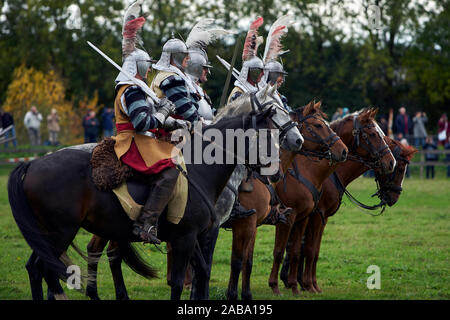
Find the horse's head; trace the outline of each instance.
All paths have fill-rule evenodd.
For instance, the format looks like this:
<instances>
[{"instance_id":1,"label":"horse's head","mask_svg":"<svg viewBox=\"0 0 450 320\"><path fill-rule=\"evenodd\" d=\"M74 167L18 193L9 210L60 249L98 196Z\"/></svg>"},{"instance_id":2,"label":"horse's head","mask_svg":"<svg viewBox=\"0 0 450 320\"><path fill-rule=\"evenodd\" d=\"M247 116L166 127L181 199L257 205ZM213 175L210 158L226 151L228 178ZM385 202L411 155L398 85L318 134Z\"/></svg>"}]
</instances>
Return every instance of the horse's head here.
<instances>
[{"instance_id":1,"label":"horse's head","mask_svg":"<svg viewBox=\"0 0 450 320\"><path fill-rule=\"evenodd\" d=\"M299 151L302 147L304 141L303 137L297 127L295 122L292 121L288 112L284 109L283 104L277 90L277 84L273 85L267 84L264 88L256 93L250 94L250 100L253 110L260 112L264 112L265 110L272 109L273 111L271 114L270 118L273 128L279 130L280 146L284 149L291 151Z\"/></svg>"},{"instance_id":2,"label":"horse's head","mask_svg":"<svg viewBox=\"0 0 450 320\"><path fill-rule=\"evenodd\" d=\"M415 148L406 146L397 141L386 136L385 139L397 162L394 171L389 174L385 174L378 169L375 169L375 175L379 188L378 197L390 206L394 205L399 199L402 189L402 185L407 168L408 165L411 159L417 151Z\"/></svg>"},{"instance_id":3,"label":"horse's head","mask_svg":"<svg viewBox=\"0 0 450 320\"><path fill-rule=\"evenodd\" d=\"M391 173L394 169L396 161L392 153L384 139L385 135L378 125L375 119L378 109L369 108L348 116L343 119L333 122L331 127L337 126L339 130L335 130L347 145L349 149L348 159L360 162L372 169L379 167L386 173Z\"/></svg>"},{"instance_id":4,"label":"horse's head","mask_svg":"<svg viewBox=\"0 0 450 320\"><path fill-rule=\"evenodd\" d=\"M341 162L346 160L348 151L347 147L331 128L326 120L325 121L326 116L321 109L321 102L315 103L312 101L307 105L297 109L291 113L293 120L297 122L305 141L302 150L299 152L304 155L328 159L331 161Z\"/></svg>"}]
</instances>

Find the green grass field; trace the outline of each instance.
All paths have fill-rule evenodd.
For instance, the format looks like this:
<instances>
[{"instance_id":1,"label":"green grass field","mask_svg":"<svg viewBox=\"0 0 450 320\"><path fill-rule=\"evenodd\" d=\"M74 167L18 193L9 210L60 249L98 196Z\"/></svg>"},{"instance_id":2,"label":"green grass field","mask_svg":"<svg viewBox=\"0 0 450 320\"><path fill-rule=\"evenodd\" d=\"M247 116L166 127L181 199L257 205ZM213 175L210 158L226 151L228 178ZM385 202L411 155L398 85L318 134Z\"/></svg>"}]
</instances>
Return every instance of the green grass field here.
<instances>
[{"instance_id":1,"label":"green grass field","mask_svg":"<svg viewBox=\"0 0 450 320\"><path fill-rule=\"evenodd\" d=\"M450 234L450 180L442 177L433 180L406 179L403 185L404 191L398 203L384 212L382 216L372 217L362 212L345 199L340 211L330 219L324 235L318 267L318 282L324 293L316 294L303 293L296 297L292 296L291 291L283 288L281 296L273 296L267 283L272 263L272 253L275 227L263 226L258 229L252 277L252 290L254 299L414 299L450 299ZM0 300L31 299L27 273L24 266L31 252L15 223L10 210L6 188L8 173L12 166L1 166L0 171L0 255ZM153 246L137 244L137 248L159 271L160 278L150 281L133 273L127 266L122 265L130 299L170 299L170 289L166 284L166 256ZM231 231L221 230L215 251L210 288L210 299L225 299L230 269L231 241ZM106 255L100 260L98 284L100 297L104 299L115 299L114 289ZM361 177L348 188L359 199L374 203L376 200L367 200L374 191L375 185L373 180ZM370 265L377 265L381 272L381 289L369 290L366 285L367 278L371 275L365 272ZM75 241L83 250L92 235L81 229ZM69 298L79 300L87 299L81 292L66 289ZM70 249L69 253L75 263L87 268L85 262ZM183 299L189 298L189 292L184 290ZM165 250L164 244L160 249Z\"/></svg>"}]
</instances>

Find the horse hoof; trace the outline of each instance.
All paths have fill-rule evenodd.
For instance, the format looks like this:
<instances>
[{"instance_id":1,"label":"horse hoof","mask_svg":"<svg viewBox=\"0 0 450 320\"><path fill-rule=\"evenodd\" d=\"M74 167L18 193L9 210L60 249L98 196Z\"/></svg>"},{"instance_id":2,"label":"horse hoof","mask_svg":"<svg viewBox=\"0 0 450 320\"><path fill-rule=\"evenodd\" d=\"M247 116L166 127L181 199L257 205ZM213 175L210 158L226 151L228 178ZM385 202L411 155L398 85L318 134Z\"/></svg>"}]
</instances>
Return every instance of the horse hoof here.
<instances>
[{"instance_id":1,"label":"horse hoof","mask_svg":"<svg viewBox=\"0 0 450 320\"><path fill-rule=\"evenodd\" d=\"M281 296L281 293L278 287L272 287L273 294L277 296Z\"/></svg>"}]
</instances>

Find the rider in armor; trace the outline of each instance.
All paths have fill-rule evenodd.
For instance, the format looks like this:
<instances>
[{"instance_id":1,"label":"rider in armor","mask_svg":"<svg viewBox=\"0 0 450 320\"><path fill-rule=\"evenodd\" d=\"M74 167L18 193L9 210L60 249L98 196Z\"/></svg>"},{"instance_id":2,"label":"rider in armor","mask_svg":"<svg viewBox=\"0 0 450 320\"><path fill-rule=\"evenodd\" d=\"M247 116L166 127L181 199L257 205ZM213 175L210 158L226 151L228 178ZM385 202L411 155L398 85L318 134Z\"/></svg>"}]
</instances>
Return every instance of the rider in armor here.
<instances>
[{"instance_id":1,"label":"rider in armor","mask_svg":"<svg viewBox=\"0 0 450 320\"><path fill-rule=\"evenodd\" d=\"M234 84L235 86L231 92L228 99L228 103L233 101L245 92L255 92L259 90L259 84L264 74L264 63L257 55L258 46L264 41L262 37L258 35L258 29L263 23L263 17L258 17L254 22L253 20L246 37L242 57L243 64L239 76L239 80L236 80Z\"/></svg>"},{"instance_id":2,"label":"rider in armor","mask_svg":"<svg viewBox=\"0 0 450 320\"><path fill-rule=\"evenodd\" d=\"M215 40L220 36L230 34L231 32L218 28L214 28L214 19L205 18L200 20L192 29L187 38L186 43L189 49L190 57L186 71L188 75L192 80L198 99L198 103L199 107L198 112L203 122L209 125L213 119L216 110L212 106L211 100L204 90L201 85L207 82L208 75L212 67L208 60L207 47L211 42Z\"/></svg>"},{"instance_id":3,"label":"rider in armor","mask_svg":"<svg viewBox=\"0 0 450 320\"><path fill-rule=\"evenodd\" d=\"M288 27L294 23L291 15L286 15L279 18L274 22L269 31L264 53L263 57L265 65L265 73L261 81L261 85L264 85L268 83L271 85L277 84L277 93L283 103L284 108L289 112L293 112L287 103L287 98L279 93L278 88L280 88L284 82L287 74L282 64L276 59L281 55L287 51L282 51L281 38L287 33ZM272 183L276 182L281 178L280 171L275 175L270 177L266 177L263 179L273 197L271 210L263 223L266 224L276 224L281 221L285 223L287 222L286 216L289 214L292 208L285 207L273 189Z\"/></svg>"},{"instance_id":4,"label":"rider in armor","mask_svg":"<svg viewBox=\"0 0 450 320\"><path fill-rule=\"evenodd\" d=\"M165 132L188 127L183 120L169 121L170 114L180 111L168 99L157 99L156 94L150 95L121 72L116 79L115 96L115 111L117 134L113 139L115 140L115 151L118 158L123 162L142 174L146 175L152 182L151 190L147 200L133 226L133 234L140 237L142 241L159 244L161 240L157 238L157 225L158 217L169 201L179 173L172 158L173 145L167 142L158 140L159 136ZM122 47L123 63L122 70L140 80L145 80L153 62L147 52L136 48L137 38L137 33L142 27L145 22L145 17L139 17L140 9L140 1L136 1L128 8L124 18Z\"/></svg>"}]
</instances>

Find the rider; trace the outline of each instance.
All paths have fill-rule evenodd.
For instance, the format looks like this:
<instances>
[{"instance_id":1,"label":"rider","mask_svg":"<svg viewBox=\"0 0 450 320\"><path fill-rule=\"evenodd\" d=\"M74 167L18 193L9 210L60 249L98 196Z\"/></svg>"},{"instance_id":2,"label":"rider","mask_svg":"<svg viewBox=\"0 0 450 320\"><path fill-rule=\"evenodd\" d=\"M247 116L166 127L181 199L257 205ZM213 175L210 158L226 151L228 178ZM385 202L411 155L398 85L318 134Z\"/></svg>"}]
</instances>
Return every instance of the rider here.
<instances>
[{"instance_id":1,"label":"rider","mask_svg":"<svg viewBox=\"0 0 450 320\"><path fill-rule=\"evenodd\" d=\"M172 158L173 145L158 139L162 131L169 131L179 128L184 128L188 126L181 120L168 120L169 115L174 112L180 113L168 99L157 100L156 95L146 93L122 72L116 77L115 98L115 111L117 134L114 138L116 155L124 163L141 173L149 177L152 181L152 187L147 200L133 226L133 233L144 241L159 244L161 240L157 239L157 219L169 201L179 173ZM152 61L147 52L136 48L136 33L143 25L146 19L142 17L136 18L140 10L140 5L136 1L128 9L124 19L122 51L124 61L122 68L127 74L132 75L139 80L146 80Z\"/></svg>"},{"instance_id":2,"label":"rider","mask_svg":"<svg viewBox=\"0 0 450 320\"><path fill-rule=\"evenodd\" d=\"M235 85L228 98L228 104L240 96L245 92L257 92L259 89L258 83L259 84L264 74L264 63L257 55L258 46L263 42L263 38L258 36L258 29L263 23L263 17L258 17L251 25L246 37L242 57L243 64L239 76L239 80L236 80L234 84Z\"/></svg>"}]
</instances>

